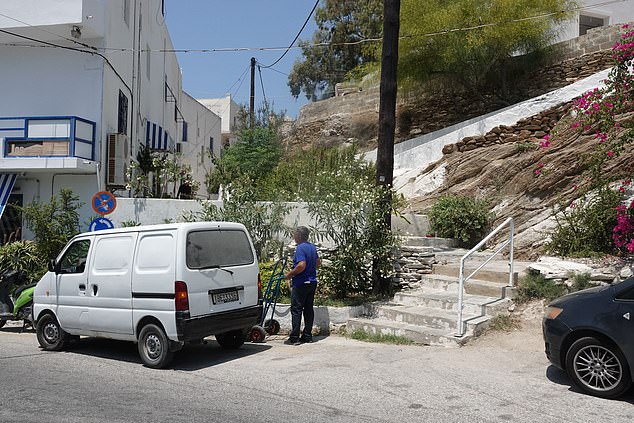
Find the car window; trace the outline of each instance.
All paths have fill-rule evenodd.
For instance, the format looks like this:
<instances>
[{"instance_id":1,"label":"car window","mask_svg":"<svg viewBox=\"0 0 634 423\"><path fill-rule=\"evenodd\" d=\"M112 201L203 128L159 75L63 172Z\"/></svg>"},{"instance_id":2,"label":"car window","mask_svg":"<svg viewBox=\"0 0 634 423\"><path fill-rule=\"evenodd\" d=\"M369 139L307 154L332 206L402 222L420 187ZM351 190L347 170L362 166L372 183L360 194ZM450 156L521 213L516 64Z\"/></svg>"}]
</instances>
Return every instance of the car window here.
<instances>
[{"instance_id":1,"label":"car window","mask_svg":"<svg viewBox=\"0 0 634 423\"><path fill-rule=\"evenodd\" d=\"M79 240L70 245L59 262L59 273L73 273L78 274L84 272L90 244L90 240Z\"/></svg>"},{"instance_id":2,"label":"car window","mask_svg":"<svg viewBox=\"0 0 634 423\"><path fill-rule=\"evenodd\" d=\"M250 242L245 232L241 230L202 230L190 232L187 237L186 256L187 267L193 269L218 266L220 267L252 264L254 261L254 257Z\"/></svg>"}]
</instances>

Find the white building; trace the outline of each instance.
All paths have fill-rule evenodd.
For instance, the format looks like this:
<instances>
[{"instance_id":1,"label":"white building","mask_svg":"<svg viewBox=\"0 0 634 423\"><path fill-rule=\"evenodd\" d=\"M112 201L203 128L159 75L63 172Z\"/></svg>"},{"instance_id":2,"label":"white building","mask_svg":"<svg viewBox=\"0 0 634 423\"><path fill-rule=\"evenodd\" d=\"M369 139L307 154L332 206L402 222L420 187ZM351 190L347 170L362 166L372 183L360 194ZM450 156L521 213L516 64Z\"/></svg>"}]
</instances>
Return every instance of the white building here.
<instances>
[{"instance_id":1,"label":"white building","mask_svg":"<svg viewBox=\"0 0 634 423\"><path fill-rule=\"evenodd\" d=\"M562 26L559 36L558 41L566 41L586 34L588 30L596 27L620 24L634 21L634 0L609 1L603 0L583 0L579 2L579 9L568 23Z\"/></svg>"},{"instance_id":2,"label":"white building","mask_svg":"<svg viewBox=\"0 0 634 423\"><path fill-rule=\"evenodd\" d=\"M230 94L228 94L222 98L198 99L198 101L203 105L217 115L221 117L222 123L222 146L225 147L233 144L237 141L237 137L235 134L235 130L237 123L238 113L241 107L232 99Z\"/></svg>"},{"instance_id":3,"label":"white building","mask_svg":"<svg viewBox=\"0 0 634 423\"><path fill-rule=\"evenodd\" d=\"M47 201L62 188L71 188L85 204L81 211L81 223L87 222L96 215L91 206L91 199L96 192L109 189L125 195L125 173L131 157L135 158L140 145L168 153L181 149L184 161L196 156L192 170L208 169L212 164L207 154L201 154L201 147L219 149L210 139L220 139L219 118L203 107L196 106L190 97L183 93L180 69L164 19L163 0L1 0L0 5L0 137L0 198L3 209L8 200L24 205L34 201ZM19 228L21 224L5 214L0 225L0 240ZM196 175L195 180L204 181L204 176Z\"/></svg>"}]
</instances>

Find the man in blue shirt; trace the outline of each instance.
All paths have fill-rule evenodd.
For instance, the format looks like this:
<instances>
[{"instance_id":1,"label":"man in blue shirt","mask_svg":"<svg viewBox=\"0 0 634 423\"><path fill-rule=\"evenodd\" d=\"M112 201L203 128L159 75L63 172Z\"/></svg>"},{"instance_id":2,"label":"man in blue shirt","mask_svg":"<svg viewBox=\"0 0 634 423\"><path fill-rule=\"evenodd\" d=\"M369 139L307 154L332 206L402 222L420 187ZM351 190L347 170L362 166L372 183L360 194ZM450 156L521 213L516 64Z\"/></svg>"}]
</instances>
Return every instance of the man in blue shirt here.
<instances>
[{"instance_id":1,"label":"man in blue shirt","mask_svg":"<svg viewBox=\"0 0 634 423\"><path fill-rule=\"evenodd\" d=\"M292 279L291 302L292 329L289 338L285 343L295 345L312 342L312 328L314 320L314 312L313 305L317 282L316 272L321 263L320 258L314 245L308 242L309 234L309 229L303 226L298 226L294 233L294 239L296 244L296 248L293 260L293 269L285 275L285 279ZM300 329L302 314L304 318L304 328L300 338Z\"/></svg>"}]
</instances>

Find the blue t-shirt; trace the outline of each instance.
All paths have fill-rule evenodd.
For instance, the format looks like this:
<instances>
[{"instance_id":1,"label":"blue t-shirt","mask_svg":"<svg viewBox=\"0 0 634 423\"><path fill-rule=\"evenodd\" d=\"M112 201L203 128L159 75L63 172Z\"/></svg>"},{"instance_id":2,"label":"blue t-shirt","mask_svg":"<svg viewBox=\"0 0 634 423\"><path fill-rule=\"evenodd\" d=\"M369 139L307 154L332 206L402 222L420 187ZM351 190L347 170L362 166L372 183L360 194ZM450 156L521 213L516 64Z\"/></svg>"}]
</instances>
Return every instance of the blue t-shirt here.
<instances>
[{"instance_id":1,"label":"blue t-shirt","mask_svg":"<svg viewBox=\"0 0 634 423\"><path fill-rule=\"evenodd\" d=\"M308 242L304 242L297 245L293 259L293 268L295 268L300 261L305 261L306 265L304 271L292 277L292 284L294 287L302 285L305 283L316 283L317 281L316 273L318 254L315 246Z\"/></svg>"}]
</instances>

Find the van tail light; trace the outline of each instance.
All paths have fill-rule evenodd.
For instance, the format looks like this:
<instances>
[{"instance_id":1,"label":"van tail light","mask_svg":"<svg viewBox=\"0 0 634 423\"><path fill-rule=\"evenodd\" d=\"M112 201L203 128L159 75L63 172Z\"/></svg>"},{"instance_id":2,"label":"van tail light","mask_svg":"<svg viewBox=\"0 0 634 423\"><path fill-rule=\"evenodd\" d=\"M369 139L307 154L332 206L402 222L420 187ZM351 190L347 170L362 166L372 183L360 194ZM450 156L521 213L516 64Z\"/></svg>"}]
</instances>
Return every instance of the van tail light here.
<instances>
[{"instance_id":1,"label":"van tail light","mask_svg":"<svg viewBox=\"0 0 634 423\"><path fill-rule=\"evenodd\" d=\"M185 282L181 281L175 281L175 311L181 311L185 312L189 311L189 306L187 286Z\"/></svg>"},{"instance_id":2,"label":"van tail light","mask_svg":"<svg viewBox=\"0 0 634 423\"><path fill-rule=\"evenodd\" d=\"M262 300L262 285L261 280L260 273L258 273L258 299L259 301Z\"/></svg>"}]
</instances>

